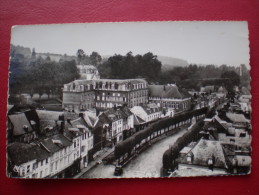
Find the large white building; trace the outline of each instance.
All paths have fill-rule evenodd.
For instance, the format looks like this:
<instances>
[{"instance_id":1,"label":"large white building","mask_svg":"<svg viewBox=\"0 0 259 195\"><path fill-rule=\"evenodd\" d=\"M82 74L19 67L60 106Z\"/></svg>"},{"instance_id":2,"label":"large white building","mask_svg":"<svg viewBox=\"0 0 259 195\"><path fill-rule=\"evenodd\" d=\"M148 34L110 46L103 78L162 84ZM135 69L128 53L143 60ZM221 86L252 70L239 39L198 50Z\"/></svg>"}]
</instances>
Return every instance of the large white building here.
<instances>
[{"instance_id":1,"label":"large white building","mask_svg":"<svg viewBox=\"0 0 259 195\"><path fill-rule=\"evenodd\" d=\"M98 70L95 66L91 65L77 65L78 71L79 69L80 79L91 80L96 80L100 79L100 76Z\"/></svg>"}]
</instances>

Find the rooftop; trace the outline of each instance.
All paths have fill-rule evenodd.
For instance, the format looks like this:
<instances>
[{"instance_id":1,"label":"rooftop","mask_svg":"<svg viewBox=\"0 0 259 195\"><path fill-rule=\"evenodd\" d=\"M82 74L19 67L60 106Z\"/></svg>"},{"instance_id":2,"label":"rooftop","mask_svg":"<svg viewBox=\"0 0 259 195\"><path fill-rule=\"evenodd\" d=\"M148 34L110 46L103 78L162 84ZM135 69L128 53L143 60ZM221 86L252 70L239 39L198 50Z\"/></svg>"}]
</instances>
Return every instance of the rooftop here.
<instances>
[{"instance_id":1,"label":"rooftop","mask_svg":"<svg viewBox=\"0 0 259 195\"><path fill-rule=\"evenodd\" d=\"M12 163L16 165L20 165L27 162L34 160L40 161L41 160L48 158L49 155L47 151L43 148L37 145L28 144L24 143L14 142L7 147L8 154L10 159Z\"/></svg>"},{"instance_id":2,"label":"rooftop","mask_svg":"<svg viewBox=\"0 0 259 195\"><path fill-rule=\"evenodd\" d=\"M32 130L32 128L29 122L24 113L17 113L19 114L8 115L9 118L13 126L13 135L18 136L18 135L22 135L27 133L24 128L26 125L28 128L28 132L31 132Z\"/></svg>"},{"instance_id":3,"label":"rooftop","mask_svg":"<svg viewBox=\"0 0 259 195\"><path fill-rule=\"evenodd\" d=\"M233 122L245 123L250 121L249 120L245 118L246 117L242 114L238 114L234 113L227 112L229 113L226 113L226 117Z\"/></svg>"},{"instance_id":4,"label":"rooftop","mask_svg":"<svg viewBox=\"0 0 259 195\"><path fill-rule=\"evenodd\" d=\"M193 160L191 164L202 166L208 166L208 160L213 158L215 159L214 166L215 167L222 168L226 168L226 162L224 154L223 149L219 141L210 140L206 140L202 138L197 144L197 145L193 147L187 155L182 158L179 159L179 162L182 163L187 164L187 156L190 152L191 155L193 155Z\"/></svg>"},{"instance_id":5,"label":"rooftop","mask_svg":"<svg viewBox=\"0 0 259 195\"><path fill-rule=\"evenodd\" d=\"M153 97L167 98L178 99L182 99L190 97L190 95L186 92L180 91L176 85L172 85L168 86L164 85L149 85L148 88L149 88L150 96Z\"/></svg>"}]
</instances>

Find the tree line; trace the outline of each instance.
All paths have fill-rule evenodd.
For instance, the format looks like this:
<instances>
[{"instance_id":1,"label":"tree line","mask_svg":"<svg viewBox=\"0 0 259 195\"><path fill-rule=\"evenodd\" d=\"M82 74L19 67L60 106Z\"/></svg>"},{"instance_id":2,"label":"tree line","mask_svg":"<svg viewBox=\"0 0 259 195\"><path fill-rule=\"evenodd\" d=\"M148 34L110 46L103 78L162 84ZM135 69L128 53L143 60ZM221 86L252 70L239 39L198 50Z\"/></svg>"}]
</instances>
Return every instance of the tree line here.
<instances>
[{"instance_id":1,"label":"tree line","mask_svg":"<svg viewBox=\"0 0 259 195\"><path fill-rule=\"evenodd\" d=\"M40 57L31 59L23 58L12 57L10 61L10 75L9 84L10 94L28 93L32 96L34 93L38 93L40 96L44 93L50 94L54 93L58 94L61 93L61 89L65 83L68 83L80 77L77 69L75 60L67 61L61 61L59 62L51 61L49 57L45 59Z\"/></svg>"}]
</instances>

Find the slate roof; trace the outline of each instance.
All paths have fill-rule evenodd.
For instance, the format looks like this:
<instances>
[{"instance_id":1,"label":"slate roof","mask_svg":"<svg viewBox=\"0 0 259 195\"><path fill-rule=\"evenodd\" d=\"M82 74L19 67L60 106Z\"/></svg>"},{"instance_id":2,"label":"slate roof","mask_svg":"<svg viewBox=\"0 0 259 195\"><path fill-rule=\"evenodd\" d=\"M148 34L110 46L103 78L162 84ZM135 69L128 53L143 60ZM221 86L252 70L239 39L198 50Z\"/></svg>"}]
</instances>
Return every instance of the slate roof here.
<instances>
[{"instance_id":1,"label":"slate roof","mask_svg":"<svg viewBox=\"0 0 259 195\"><path fill-rule=\"evenodd\" d=\"M223 149L219 141L210 140L206 140L202 138L197 144L197 145L193 147L193 149L188 153L192 153L194 158L192 164L202 166L208 166L208 159L213 157L212 156L216 157L215 158L214 167L222 168L226 168L226 161ZM186 164L187 162L187 155L182 158L179 159L180 164L181 162Z\"/></svg>"},{"instance_id":2,"label":"slate roof","mask_svg":"<svg viewBox=\"0 0 259 195\"><path fill-rule=\"evenodd\" d=\"M185 93L181 92L180 91L176 85L165 86L163 85L149 85L148 87L149 89L150 97L170 98L175 99L182 99L190 97L190 95L184 92Z\"/></svg>"},{"instance_id":3,"label":"slate roof","mask_svg":"<svg viewBox=\"0 0 259 195\"><path fill-rule=\"evenodd\" d=\"M99 82L103 83L108 82L121 84L125 84L132 83L130 84L144 83L148 83L143 79L100 79L96 80L76 80L69 83L67 84L71 84L73 83L81 85L93 84L94 82L99 83Z\"/></svg>"},{"instance_id":4,"label":"slate roof","mask_svg":"<svg viewBox=\"0 0 259 195\"><path fill-rule=\"evenodd\" d=\"M234 122L239 122L244 123L248 122L248 118L247 120L243 114L229 113L230 112L226 113L226 117L230 120Z\"/></svg>"},{"instance_id":5,"label":"slate roof","mask_svg":"<svg viewBox=\"0 0 259 195\"><path fill-rule=\"evenodd\" d=\"M24 113L20 113L18 114L8 115L8 117L13 126L13 133L15 136L22 135L28 133L24 130L24 126L25 124L28 128L28 132L31 132L33 130L29 122Z\"/></svg>"},{"instance_id":6,"label":"slate roof","mask_svg":"<svg viewBox=\"0 0 259 195\"><path fill-rule=\"evenodd\" d=\"M63 112L52 111L42 110L36 110L37 113L40 120L58 120L59 118L59 116L63 115Z\"/></svg>"},{"instance_id":7,"label":"slate roof","mask_svg":"<svg viewBox=\"0 0 259 195\"><path fill-rule=\"evenodd\" d=\"M38 161L43 160L49 157L49 155L47 151L43 148L37 145L28 144L24 143L15 142L15 143L10 144L7 148L9 160L15 165L20 165L24 163L29 162L33 160L37 160Z\"/></svg>"},{"instance_id":8,"label":"slate roof","mask_svg":"<svg viewBox=\"0 0 259 195\"><path fill-rule=\"evenodd\" d=\"M53 153L58 151L66 147L71 145L73 143L67 139L69 138L67 138L62 134L57 134L53 136L45 139L42 142L41 140L41 144L49 153ZM61 143L54 143L56 139L57 140Z\"/></svg>"},{"instance_id":9,"label":"slate roof","mask_svg":"<svg viewBox=\"0 0 259 195\"><path fill-rule=\"evenodd\" d=\"M146 80L142 79L100 79L98 80L93 80L96 82L102 82L102 83L106 82L110 82L114 83L117 82L119 84L125 84L129 83L133 84L142 83L147 83Z\"/></svg>"},{"instance_id":10,"label":"slate roof","mask_svg":"<svg viewBox=\"0 0 259 195\"><path fill-rule=\"evenodd\" d=\"M111 108L103 112L103 114L104 114L108 117L110 121L115 121L120 119L124 119L130 116L131 114L132 116L132 112L126 107L122 108L123 107L117 108L116 109L112 108Z\"/></svg>"}]
</instances>

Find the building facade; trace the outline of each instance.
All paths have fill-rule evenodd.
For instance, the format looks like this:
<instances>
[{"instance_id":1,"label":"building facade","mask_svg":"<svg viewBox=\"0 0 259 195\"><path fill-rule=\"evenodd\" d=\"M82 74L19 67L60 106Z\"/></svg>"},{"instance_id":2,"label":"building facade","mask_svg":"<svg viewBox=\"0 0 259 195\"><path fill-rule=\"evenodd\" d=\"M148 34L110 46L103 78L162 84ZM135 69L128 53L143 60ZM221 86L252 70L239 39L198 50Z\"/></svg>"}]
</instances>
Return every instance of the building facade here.
<instances>
[{"instance_id":1,"label":"building facade","mask_svg":"<svg viewBox=\"0 0 259 195\"><path fill-rule=\"evenodd\" d=\"M77 65L78 71L79 69L80 79L91 80L96 80L100 79L100 76L98 70L95 66L91 65Z\"/></svg>"},{"instance_id":2,"label":"building facade","mask_svg":"<svg viewBox=\"0 0 259 195\"><path fill-rule=\"evenodd\" d=\"M90 109L95 108L98 110L102 111L115 106L121 106L126 105L130 107L147 104L148 100L148 94L147 83L145 80L141 79L113 80L115 79L101 79L97 80L76 80L70 83L64 85L63 94L63 108L67 110L72 111L78 112L82 110Z\"/></svg>"},{"instance_id":3,"label":"building facade","mask_svg":"<svg viewBox=\"0 0 259 195\"><path fill-rule=\"evenodd\" d=\"M95 95L94 86L92 81L84 80L76 80L74 81L64 85L63 92L63 105L62 103L63 108L69 111L75 111L80 112L78 111L83 110L95 108Z\"/></svg>"},{"instance_id":4,"label":"building facade","mask_svg":"<svg viewBox=\"0 0 259 195\"><path fill-rule=\"evenodd\" d=\"M130 107L141 105L146 105L148 101L148 93L147 82L143 79L130 79L122 80L106 79L102 79L98 81L94 81L94 85L96 86L95 91L96 89L96 109L100 110L104 110L108 108L111 108L115 106L122 106L126 104L129 108Z\"/></svg>"},{"instance_id":5,"label":"building facade","mask_svg":"<svg viewBox=\"0 0 259 195\"><path fill-rule=\"evenodd\" d=\"M162 85L149 85L149 103L154 103L158 105L159 107L163 108L172 109L176 112L180 112L190 110L191 108L191 97L187 92L181 91L180 91L176 85L172 84L173 85L166 85L168 86Z\"/></svg>"}]
</instances>

